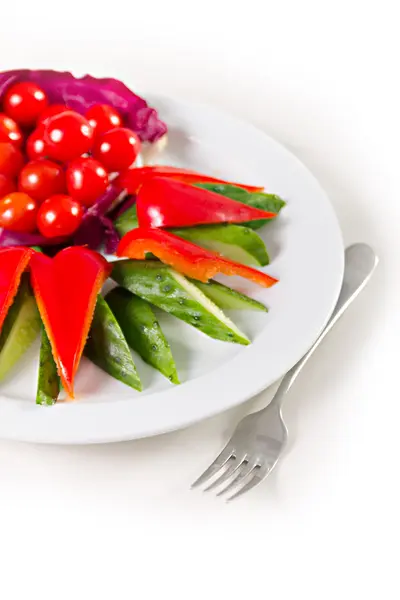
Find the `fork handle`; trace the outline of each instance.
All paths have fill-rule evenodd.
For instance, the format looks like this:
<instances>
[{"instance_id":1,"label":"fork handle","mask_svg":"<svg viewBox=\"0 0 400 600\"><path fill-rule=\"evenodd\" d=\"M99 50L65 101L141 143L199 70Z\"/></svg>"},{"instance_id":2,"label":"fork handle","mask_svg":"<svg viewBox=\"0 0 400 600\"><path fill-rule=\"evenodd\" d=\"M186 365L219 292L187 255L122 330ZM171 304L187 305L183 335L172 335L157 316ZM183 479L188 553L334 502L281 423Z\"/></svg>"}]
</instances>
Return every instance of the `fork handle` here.
<instances>
[{"instance_id":1,"label":"fork handle","mask_svg":"<svg viewBox=\"0 0 400 600\"><path fill-rule=\"evenodd\" d=\"M317 339L308 351L287 373L283 378L276 393L267 408L269 408L273 405L280 407L286 394L291 387L300 372L319 345L353 301L362 290L369 280L378 263L378 258L370 246L362 243L358 243L348 247L345 252L345 260L343 282L337 303L327 324Z\"/></svg>"}]
</instances>

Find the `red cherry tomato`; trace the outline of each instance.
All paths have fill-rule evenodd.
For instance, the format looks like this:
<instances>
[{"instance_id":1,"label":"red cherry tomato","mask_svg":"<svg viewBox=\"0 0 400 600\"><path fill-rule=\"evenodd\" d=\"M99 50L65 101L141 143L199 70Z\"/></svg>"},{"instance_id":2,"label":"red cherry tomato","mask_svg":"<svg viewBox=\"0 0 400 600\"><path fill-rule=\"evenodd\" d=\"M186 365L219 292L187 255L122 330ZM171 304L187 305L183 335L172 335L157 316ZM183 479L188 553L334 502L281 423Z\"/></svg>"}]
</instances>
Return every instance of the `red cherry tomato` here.
<instances>
[{"instance_id":1,"label":"red cherry tomato","mask_svg":"<svg viewBox=\"0 0 400 600\"><path fill-rule=\"evenodd\" d=\"M94 130L96 136L100 135L114 128L122 126L122 120L119 114L112 106L104 104L96 104L87 111L85 116Z\"/></svg>"},{"instance_id":2,"label":"red cherry tomato","mask_svg":"<svg viewBox=\"0 0 400 600\"><path fill-rule=\"evenodd\" d=\"M27 140L26 145L26 151L27 155L30 160L34 160L46 157L47 155L47 151L44 140L44 127L40 126L31 133Z\"/></svg>"},{"instance_id":3,"label":"red cherry tomato","mask_svg":"<svg viewBox=\"0 0 400 600\"><path fill-rule=\"evenodd\" d=\"M31 233L36 230L36 219L38 210L37 203L28 194L17 192L12 192L0 200L0 226L11 231Z\"/></svg>"},{"instance_id":4,"label":"red cherry tomato","mask_svg":"<svg viewBox=\"0 0 400 600\"><path fill-rule=\"evenodd\" d=\"M44 110L40 115L37 121L37 126L43 125L53 116L61 114L70 110L65 105L56 104L47 106Z\"/></svg>"},{"instance_id":5,"label":"red cherry tomato","mask_svg":"<svg viewBox=\"0 0 400 600\"><path fill-rule=\"evenodd\" d=\"M17 176L22 167L24 163L24 159L21 151L16 148L13 144L4 142L0 142L0 174L5 176L9 178L13 178Z\"/></svg>"},{"instance_id":6,"label":"red cherry tomato","mask_svg":"<svg viewBox=\"0 0 400 600\"><path fill-rule=\"evenodd\" d=\"M44 126L44 141L47 148L48 156L53 159L64 162L77 158L91 149L93 140L93 131L89 123L84 117L73 111L68 111L49 118Z\"/></svg>"},{"instance_id":7,"label":"red cherry tomato","mask_svg":"<svg viewBox=\"0 0 400 600\"><path fill-rule=\"evenodd\" d=\"M13 144L19 148L22 143L23 137L20 128L14 120L4 113L0 113L0 142L9 142Z\"/></svg>"},{"instance_id":8,"label":"red cherry tomato","mask_svg":"<svg viewBox=\"0 0 400 600\"><path fill-rule=\"evenodd\" d=\"M83 209L80 203L76 201L69 196L65 195L54 195L43 202L39 210L37 217L37 225L39 230L42 235L49 238L61 236L68 236L74 233L81 223L83 215Z\"/></svg>"},{"instance_id":9,"label":"red cherry tomato","mask_svg":"<svg viewBox=\"0 0 400 600\"><path fill-rule=\"evenodd\" d=\"M13 180L4 175L0 174L0 198L12 192L16 191L16 186Z\"/></svg>"},{"instance_id":10,"label":"red cherry tomato","mask_svg":"<svg viewBox=\"0 0 400 600\"><path fill-rule=\"evenodd\" d=\"M6 92L3 104L5 112L19 124L25 127L29 127L34 126L39 116L48 104L46 93L38 86L34 83L30 82L22 82L14 85Z\"/></svg>"},{"instance_id":11,"label":"red cherry tomato","mask_svg":"<svg viewBox=\"0 0 400 600\"><path fill-rule=\"evenodd\" d=\"M115 128L101 135L96 141L93 148L93 156L102 163L109 172L117 172L129 168L134 162L140 150L140 141L137 135L129 129L123 128Z\"/></svg>"},{"instance_id":12,"label":"red cherry tomato","mask_svg":"<svg viewBox=\"0 0 400 600\"><path fill-rule=\"evenodd\" d=\"M40 203L55 194L60 194L66 190L65 175L63 168L58 164L49 160L42 159L29 162L23 168L20 173L18 181L18 189L28 194L34 199Z\"/></svg>"},{"instance_id":13,"label":"red cherry tomato","mask_svg":"<svg viewBox=\"0 0 400 600\"><path fill-rule=\"evenodd\" d=\"M85 206L89 207L104 193L108 185L109 181L108 175L102 164L97 160L90 158L79 158L69 164L66 174L67 189L71 197L80 202Z\"/></svg>"}]
</instances>

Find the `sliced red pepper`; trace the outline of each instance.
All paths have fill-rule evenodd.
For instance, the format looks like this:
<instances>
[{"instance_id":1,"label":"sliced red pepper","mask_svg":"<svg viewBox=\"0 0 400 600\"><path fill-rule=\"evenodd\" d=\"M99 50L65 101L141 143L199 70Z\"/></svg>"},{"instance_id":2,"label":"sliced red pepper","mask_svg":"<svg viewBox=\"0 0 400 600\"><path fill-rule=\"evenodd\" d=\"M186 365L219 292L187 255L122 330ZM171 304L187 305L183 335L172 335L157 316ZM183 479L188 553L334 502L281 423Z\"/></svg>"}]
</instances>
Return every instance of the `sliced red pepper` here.
<instances>
[{"instance_id":1,"label":"sliced red pepper","mask_svg":"<svg viewBox=\"0 0 400 600\"><path fill-rule=\"evenodd\" d=\"M238 275L253 281L264 287L272 287L278 280L264 273L257 270L226 259L215 253L204 249L173 234L159 229L151 229L137 228L127 233L122 239L117 250L117 255L121 257L128 257L134 259L144 259L147 252L151 252L163 262L171 266L181 273L191 278L205 282L218 273L222 273L226 275Z\"/></svg>"},{"instance_id":2,"label":"sliced red pepper","mask_svg":"<svg viewBox=\"0 0 400 600\"><path fill-rule=\"evenodd\" d=\"M18 290L22 274L27 267L33 253L33 249L22 247L10 247L0 249L0 331L10 307Z\"/></svg>"},{"instance_id":3,"label":"sliced red pepper","mask_svg":"<svg viewBox=\"0 0 400 600\"><path fill-rule=\"evenodd\" d=\"M221 179L198 173L194 171L170 166L158 165L132 168L121 174L118 181L122 188L127 190L128 194L136 194L142 184L150 178L157 176L177 180L188 184L201 183L219 183L235 185L244 189L250 192L261 192L265 188L258 186L251 186L238 183L234 183Z\"/></svg>"},{"instance_id":4,"label":"sliced red pepper","mask_svg":"<svg viewBox=\"0 0 400 600\"><path fill-rule=\"evenodd\" d=\"M214 192L169 179L155 177L145 182L141 187L137 196L137 212L139 225L145 227L187 227L199 225L223 223L239 223L257 220L274 218L276 214L261 210Z\"/></svg>"},{"instance_id":5,"label":"sliced red pepper","mask_svg":"<svg viewBox=\"0 0 400 600\"><path fill-rule=\"evenodd\" d=\"M84 247L75 246L62 250L54 258L50 258L40 253L35 253L31 260L31 280L39 310L52 348L52 352L64 387L70 398L74 398L74 379L86 341L92 319L98 293L110 273L111 267L101 255Z\"/></svg>"}]
</instances>

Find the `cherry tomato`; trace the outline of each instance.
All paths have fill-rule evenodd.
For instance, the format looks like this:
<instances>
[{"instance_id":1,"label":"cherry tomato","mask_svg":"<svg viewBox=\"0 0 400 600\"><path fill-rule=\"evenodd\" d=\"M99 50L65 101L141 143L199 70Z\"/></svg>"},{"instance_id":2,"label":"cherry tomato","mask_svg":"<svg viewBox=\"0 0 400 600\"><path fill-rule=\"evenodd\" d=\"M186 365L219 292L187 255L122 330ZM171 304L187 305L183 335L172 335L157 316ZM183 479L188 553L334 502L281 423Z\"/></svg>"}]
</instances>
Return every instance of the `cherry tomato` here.
<instances>
[{"instance_id":1,"label":"cherry tomato","mask_svg":"<svg viewBox=\"0 0 400 600\"><path fill-rule=\"evenodd\" d=\"M43 125L52 117L71 110L64 105L58 104L54 104L46 107L39 117L37 121L37 126Z\"/></svg>"},{"instance_id":2,"label":"cherry tomato","mask_svg":"<svg viewBox=\"0 0 400 600\"><path fill-rule=\"evenodd\" d=\"M13 144L4 142L0 142L0 174L5 176L9 178L13 178L17 176L22 167L24 163L24 159L21 151L16 148Z\"/></svg>"},{"instance_id":3,"label":"cherry tomato","mask_svg":"<svg viewBox=\"0 0 400 600\"><path fill-rule=\"evenodd\" d=\"M0 198L12 192L16 191L16 186L13 180L4 175L0 174Z\"/></svg>"},{"instance_id":4,"label":"cherry tomato","mask_svg":"<svg viewBox=\"0 0 400 600\"><path fill-rule=\"evenodd\" d=\"M90 207L105 191L109 182L108 174L100 162L91 158L79 158L69 164L66 174L66 178L68 193L76 200L80 202L85 206Z\"/></svg>"},{"instance_id":5,"label":"cherry tomato","mask_svg":"<svg viewBox=\"0 0 400 600\"><path fill-rule=\"evenodd\" d=\"M0 200L0 226L11 231L31 233L36 230L36 220L38 209L37 203L27 194L19 192L12 192Z\"/></svg>"},{"instance_id":6,"label":"cherry tomato","mask_svg":"<svg viewBox=\"0 0 400 600\"><path fill-rule=\"evenodd\" d=\"M63 168L58 164L49 160L42 159L32 161L26 164L21 171L18 180L18 189L28 194L34 199L40 203L55 194L60 194L66 190L65 175Z\"/></svg>"},{"instance_id":7,"label":"cherry tomato","mask_svg":"<svg viewBox=\"0 0 400 600\"><path fill-rule=\"evenodd\" d=\"M32 82L22 82L14 85L6 92L3 104L5 112L19 124L25 127L34 126L38 117L44 110L48 103L46 93L38 86Z\"/></svg>"},{"instance_id":8,"label":"cherry tomato","mask_svg":"<svg viewBox=\"0 0 400 600\"><path fill-rule=\"evenodd\" d=\"M68 236L74 233L81 223L83 215L83 209L80 203L76 201L68 195L54 195L43 202L39 210L37 217L37 225L39 230L42 235L49 238L61 236Z\"/></svg>"},{"instance_id":9,"label":"cherry tomato","mask_svg":"<svg viewBox=\"0 0 400 600\"><path fill-rule=\"evenodd\" d=\"M29 159L32 160L43 158L47 156L47 149L45 145L44 138L44 126L40 126L34 130L28 138L26 144L26 152Z\"/></svg>"},{"instance_id":10,"label":"cherry tomato","mask_svg":"<svg viewBox=\"0 0 400 600\"><path fill-rule=\"evenodd\" d=\"M23 138L22 133L19 127L15 121L7 115L3 113L0 113L0 142L9 142L13 144L17 147L21 146Z\"/></svg>"},{"instance_id":11,"label":"cherry tomato","mask_svg":"<svg viewBox=\"0 0 400 600\"><path fill-rule=\"evenodd\" d=\"M109 172L117 172L129 168L134 162L140 150L140 141L137 135L129 129L123 128L115 128L103 134L96 141L93 148L93 156L102 163Z\"/></svg>"},{"instance_id":12,"label":"cherry tomato","mask_svg":"<svg viewBox=\"0 0 400 600\"><path fill-rule=\"evenodd\" d=\"M114 128L122 126L122 120L119 114L112 106L104 104L96 104L89 109L85 115L94 130L96 136L100 135Z\"/></svg>"},{"instance_id":13,"label":"cherry tomato","mask_svg":"<svg viewBox=\"0 0 400 600\"><path fill-rule=\"evenodd\" d=\"M88 122L84 117L73 111L68 111L49 118L44 126L44 139L49 157L55 160L65 162L77 158L91 149L93 138L93 130Z\"/></svg>"}]
</instances>

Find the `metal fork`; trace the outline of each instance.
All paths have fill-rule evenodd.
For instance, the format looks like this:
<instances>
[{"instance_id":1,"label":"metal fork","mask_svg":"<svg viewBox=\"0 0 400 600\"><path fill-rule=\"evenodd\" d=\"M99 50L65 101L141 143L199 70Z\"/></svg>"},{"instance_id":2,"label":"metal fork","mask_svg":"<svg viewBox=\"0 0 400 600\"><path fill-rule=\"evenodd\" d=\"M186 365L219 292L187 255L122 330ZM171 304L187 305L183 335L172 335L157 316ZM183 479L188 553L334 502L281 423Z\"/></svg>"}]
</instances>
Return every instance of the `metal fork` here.
<instances>
[{"instance_id":1,"label":"metal fork","mask_svg":"<svg viewBox=\"0 0 400 600\"><path fill-rule=\"evenodd\" d=\"M304 366L321 342L369 280L379 260L370 246L360 243L348 247L345 252L345 265L343 283L337 304L327 325L308 352L300 360L284 377L275 395L269 405L263 409L247 416L239 423L227 445L206 471L192 484L192 488L208 482L214 477L219 475L204 491L211 490L229 481L228 485L218 492L217 496L234 492L226 499L230 501L248 492L268 476L279 460L287 440L288 431L282 416L282 405L288 391Z\"/></svg>"}]
</instances>

